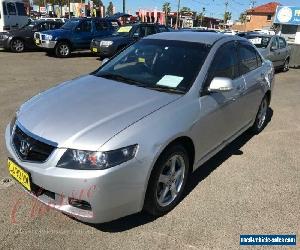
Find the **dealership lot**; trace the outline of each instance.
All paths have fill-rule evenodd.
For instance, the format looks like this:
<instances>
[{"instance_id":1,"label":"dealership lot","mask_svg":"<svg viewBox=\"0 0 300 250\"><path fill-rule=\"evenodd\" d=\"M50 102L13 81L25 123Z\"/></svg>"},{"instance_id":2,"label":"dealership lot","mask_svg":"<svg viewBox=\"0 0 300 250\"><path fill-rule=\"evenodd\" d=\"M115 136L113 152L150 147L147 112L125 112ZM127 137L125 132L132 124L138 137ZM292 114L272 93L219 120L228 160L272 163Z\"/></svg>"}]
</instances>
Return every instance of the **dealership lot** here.
<instances>
[{"instance_id":1,"label":"dealership lot","mask_svg":"<svg viewBox=\"0 0 300 250\"><path fill-rule=\"evenodd\" d=\"M186 249L236 248L239 244L239 234L297 234L299 240L300 202L300 188L299 184L300 172L300 70L291 69L288 73L277 73L270 113L270 122L260 135L252 137L247 134L237 139L214 158L202 166L192 175L185 199L171 212L165 216L154 220L144 215L134 215L109 223L94 226L86 225L55 211L49 211L23 193L19 185L5 183L0 185L0 246L14 248L28 247L54 249L60 247L72 248L139 249L173 248ZM86 53L79 53L67 59L58 59L46 56L44 52L32 52L17 54L0 51L0 137L0 179L3 180L9 176L6 167L7 157L4 142L4 130L19 105L32 96L58 83L92 71L100 65L100 61Z\"/></svg>"}]
</instances>

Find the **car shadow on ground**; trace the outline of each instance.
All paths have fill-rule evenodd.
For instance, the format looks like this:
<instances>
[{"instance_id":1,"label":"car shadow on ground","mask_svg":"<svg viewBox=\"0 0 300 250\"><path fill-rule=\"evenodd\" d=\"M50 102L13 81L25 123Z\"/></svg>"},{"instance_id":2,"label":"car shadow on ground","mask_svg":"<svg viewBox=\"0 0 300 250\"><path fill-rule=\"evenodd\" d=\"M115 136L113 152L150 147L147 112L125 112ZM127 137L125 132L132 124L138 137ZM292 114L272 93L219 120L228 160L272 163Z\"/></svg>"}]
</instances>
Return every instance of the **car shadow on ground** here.
<instances>
[{"instance_id":1,"label":"car shadow on ground","mask_svg":"<svg viewBox=\"0 0 300 250\"><path fill-rule=\"evenodd\" d=\"M192 192L194 188L206 178L224 162L233 155L242 155L243 153L240 149L255 135L247 130L245 133L244 133L228 145L209 160L203 164L193 173L189 177L182 200L183 199L188 196L190 192ZM98 224L83 223L104 232L109 232L113 233L122 232L145 224L153 221L158 217L154 217L142 212L134 214L110 222ZM268 110L266 123L265 127L271 120L273 115L273 111L270 107Z\"/></svg>"},{"instance_id":2,"label":"car shadow on ground","mask_svg":"<svg viewBox=\"0 0 300 250\"><path fill-rule=\"evenodd\" d=\"M97 55L88 50L83 50L85 51L76 51L72 52L70 56L66 58L58 58L59 59L65 59L74 58L91 57L95 57L96 59ZM55 55L53 51L49 51L45 53L46 55L46 56L50 57L57 58Z\"/></svg>"}]
</instances>

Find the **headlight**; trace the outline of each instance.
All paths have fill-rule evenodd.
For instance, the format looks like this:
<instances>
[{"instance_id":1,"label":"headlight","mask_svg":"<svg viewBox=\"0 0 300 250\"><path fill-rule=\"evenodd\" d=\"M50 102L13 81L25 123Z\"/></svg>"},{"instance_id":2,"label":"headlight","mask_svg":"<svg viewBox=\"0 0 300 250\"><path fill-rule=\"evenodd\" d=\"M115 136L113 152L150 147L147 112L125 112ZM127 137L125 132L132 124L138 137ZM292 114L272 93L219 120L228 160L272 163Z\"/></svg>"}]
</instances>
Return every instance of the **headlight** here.
<instances>
[{"instance_id":1,"label":"headlight","mask_svg":"<svg viewBox=\"0 0 300 250\"><path fill-rule=\"evenodd\" d=\"M0 39L3 40L4 40L6 39L10 36L6 34L2 34L1 36L0 34Z\"/></svg>"},{"instance_id":2,"label":"headlight","mask_svg":"<svg viewBox=\"0 0 300 250\"><path fill-rule=\"evenodd\" d=\"M134 157L137 151L138 145L133 145L126 147L115 150L103 152L96 152L80 150L70 149L67 150L58 162L57 167L63 168L85 170L93 170L106 169L120 164L124 162L128 161Z\"/></svg>"},{"instance_id":3,"label":"headlight","mask_svg":"<svg viewBox=\"0 0 300 250\"><path fill-rule=\"evenodd\" d=\"M51 35L47 35L46 33L45 38L45 40L52 40L53 36Z\"/></svg>"},{"instance_id":4,"label":"headlight","mask_svg":"<svg viewBox=\"0 0 300 250\"><path fill-rule=\"evenodd\" d=\"M101 46L107 47L112 45L113 43L113 41L101 41L100 43L100 47Z\"/></svg>"},{"instance_id":5,"label":"headlight","mask_svg":"<svg viewBox=\"0 0 300 250\"><path fill-rule=\"evenodd\" d=\"M19 111L18 109L15 113L15 114L11 121L9 127L10 125L10 134L12 134L18 115Z\"/></svg>"}]
</instances>

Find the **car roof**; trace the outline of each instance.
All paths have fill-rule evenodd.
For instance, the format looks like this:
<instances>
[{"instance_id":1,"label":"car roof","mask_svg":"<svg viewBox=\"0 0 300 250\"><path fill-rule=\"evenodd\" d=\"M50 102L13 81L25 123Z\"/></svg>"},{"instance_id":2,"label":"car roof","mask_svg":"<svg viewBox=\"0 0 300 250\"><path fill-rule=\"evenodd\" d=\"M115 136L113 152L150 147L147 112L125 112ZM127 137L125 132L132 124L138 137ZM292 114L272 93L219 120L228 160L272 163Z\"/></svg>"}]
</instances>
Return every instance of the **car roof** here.
<instances>
[{"instance_id":1,"label":"car roof","mask_svg":"<svg viewBox=\"0 0 300 250\"><path fill-rule=\"evenodd\" d=\"M224 36L226 35L212 32L190 32L186 31L188 32L177 32L159 33L152 35L148 36L143 39L154 39L169 40L173 40L191 42L203 43L211 45L215 43L217 41L224 38L228 38L230 36ZM234 37L238 39L240 38Z\"/></svg>"},{"instance_id":2,"label":"car roof","mask_svg":"<svg viewBox=\"0 0 300 250\"><path fill-rule=\"evenodd\" d=\"M270 38L274 36L277 36L275 35L264 34L258 33L249 33L251 34L247 34L246 37L255 36L266 37Z\"/></svg>"}]
</instances>

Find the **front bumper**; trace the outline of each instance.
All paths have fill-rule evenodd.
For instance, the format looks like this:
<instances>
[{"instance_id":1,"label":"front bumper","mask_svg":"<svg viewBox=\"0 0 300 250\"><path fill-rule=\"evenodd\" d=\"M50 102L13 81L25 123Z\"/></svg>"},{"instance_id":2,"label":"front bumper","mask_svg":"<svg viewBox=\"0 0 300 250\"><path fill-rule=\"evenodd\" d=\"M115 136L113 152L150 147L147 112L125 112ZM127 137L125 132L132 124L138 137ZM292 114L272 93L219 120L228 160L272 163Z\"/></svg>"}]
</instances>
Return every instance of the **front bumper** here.
<instances>
[{"instance_id":1,"label":"front bumper","mask_svg":"<svg viewBox=\"0 0 300 250\"><path fill-rule=\"evenodd\" d=\"M49 157L47 161L43 163L34 163L21 161L18 157L12 144L9 126L7 126L5 133L6 146L10 157L21 167L31 175L31 180L33 184L47 191L39 194L27 191L30 195L45 204L79 219L79 220L91 223L100 223L110 221L142 210L145 190L145 182L147 178L147 172L145 166L141 166L141 164L136 158L120 165L106 170L75 170L59 168L55 167L58 161L64 153L66 149L57 148ZM70 203L70 198L87 201L92 208L88 210L72 206ZM49 191L52 195L48 196Z\"/></svg>"},{"instance_id":2,"label":"front bumper","mask_svg":"<svg viewBox=\"0 0 300 250\"><path fill-rule=\"evenodd\" d=\"M42 48L48 49L52 49L55 48L57 41L41 40L40 39L39 43L37 43L35 42L36 45Z\"/></svg>"},{"instance_id":3,"label":"front bumper","mask_svg":"<svg viewBox=\"0 0 300 250\"><path fill-rule=\"evenodd\" d=\"M116 52L116 48L113 46L103 47L105 46L98 46L92 43L90 47L91 52L100 54L100 56L107 57L112 57Z\"/></svg>"}]
</instances>

